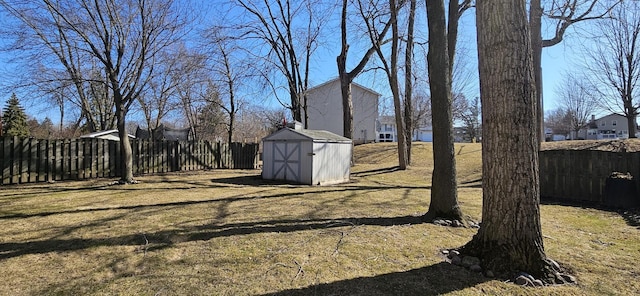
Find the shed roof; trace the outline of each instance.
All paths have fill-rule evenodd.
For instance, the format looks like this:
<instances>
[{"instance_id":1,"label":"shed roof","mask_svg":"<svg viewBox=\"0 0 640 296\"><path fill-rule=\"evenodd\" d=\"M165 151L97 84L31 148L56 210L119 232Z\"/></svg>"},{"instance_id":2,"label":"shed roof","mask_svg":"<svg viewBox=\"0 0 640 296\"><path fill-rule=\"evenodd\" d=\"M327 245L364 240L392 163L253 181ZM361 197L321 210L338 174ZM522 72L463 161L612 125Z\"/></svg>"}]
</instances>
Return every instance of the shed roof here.
<instances>
[{"instance_id":1,"label":"shed roof","mask_svg":"<svg viewBox=\"0 0 640 296\"><path fill-rule=\"evenodd\" d=\"M264 141L292 140L311 140L315 142L342 142L349 143L352 141L345 137L340 136L331 132L323 130L294 129L288 128L284 128L262 139Z\"/></svg>"},{"instance_id":2,"label":"shed roof","mask_svg":"<svg viewBox=\"0 0 640 296\"><path fill-rule=\"evenodd\" d=\"M99 131L79 136L81 137L79 138L98 138L110 140L119 141L118 131L117 129L113 129L111 130ZM135 139L136 137L132 135L128 134L128 138Z\"/></svg>"}]
</instances>

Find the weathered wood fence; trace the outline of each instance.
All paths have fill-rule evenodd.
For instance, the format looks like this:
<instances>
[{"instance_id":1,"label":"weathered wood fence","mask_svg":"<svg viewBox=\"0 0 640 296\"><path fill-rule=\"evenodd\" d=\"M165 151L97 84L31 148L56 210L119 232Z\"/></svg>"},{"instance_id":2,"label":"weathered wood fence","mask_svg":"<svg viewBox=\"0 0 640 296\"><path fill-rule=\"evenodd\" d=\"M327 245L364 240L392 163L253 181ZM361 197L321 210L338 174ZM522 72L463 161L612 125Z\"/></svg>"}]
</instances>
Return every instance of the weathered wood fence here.
<instances>
[{"instance_id":1,"label":"weathered wood fence","mask_svg":"<svg viewBox=\"0 0 640 296\"><path fill-rule=\"evenodd\" d=\"M90 139L86 138L58 140L47 140L11 137L0 137L0 163L2 167L2 176L0 180L1 185L11 184L68 180L76 180L100 177L119 177L121 169L120 143L102 139ZM193 141L185 142L140 140L132 139L131 143L133 155L133 173L137 175L170 172L225 168L242 169L255 169L258 164L258 144L230 143L211 143L207 141Z\"/></svg>"},{"instance_id":2,"label":"weathered wood fence","mask_svg":"<svg viewBox=\"0 0 640 296\"><path fill-rule=\"evenodd\" d=\"M582 201L604 205L609 203L603 195L607 178L614 172L630 173L633 177L637 191L640 192L640 152L579 151L575 150L549 150L540 152L540 193L542 197Z\"/></svg>"}]
</instances>

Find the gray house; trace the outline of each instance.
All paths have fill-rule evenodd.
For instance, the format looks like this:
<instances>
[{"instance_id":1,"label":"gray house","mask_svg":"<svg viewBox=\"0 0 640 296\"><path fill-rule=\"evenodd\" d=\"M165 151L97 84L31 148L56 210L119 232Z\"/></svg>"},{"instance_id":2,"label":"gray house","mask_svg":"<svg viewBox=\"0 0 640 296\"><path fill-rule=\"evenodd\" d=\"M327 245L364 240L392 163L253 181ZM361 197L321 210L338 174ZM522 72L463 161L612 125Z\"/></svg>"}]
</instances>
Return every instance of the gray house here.
<instances>
[{"instance_id":1,"label":"gray house","mask_svg":"<svg viewBox=\"0 0 640 296\"><path fill-rule=\"evenodd\" d=\"M262 178L268 180L280 180L309 185L324 185L340 183L349 181L352 150L352 141L346 138L327 131L283 128L263 139L263 159Z\"/></svg>"},{"instance_id":2,"label":"gray house","mask_svg":"<svg viewBox=\"0 0 640 296\"><path fill-rule=\"evenodd\" d=\"M627 117L613 113L596 119L593 114L591 120L587 125L587 126L578 132L578 138L590 140L611 139L625 139L629 138L629 131Z\"/></svg>"},{"instance_id":3,"label":"gray house","mask_svg":"<svg viewBox=\"0 0 640 296\"><path fill-rule=\"evenodd\" d=\"M340 81L336 78L307 90L308 122L307 128L315 130L324 130L329 131L338 135L343 135L343 115L342 98L340 85ZM378 101L380 94L370 89L356 83L351 83L351 89L353 108L353 142L357 144L375 142L377 137L376 126L376 122L378 115ZM303 121L305 117L303 114Z\"/></svg>"}]
</instances>

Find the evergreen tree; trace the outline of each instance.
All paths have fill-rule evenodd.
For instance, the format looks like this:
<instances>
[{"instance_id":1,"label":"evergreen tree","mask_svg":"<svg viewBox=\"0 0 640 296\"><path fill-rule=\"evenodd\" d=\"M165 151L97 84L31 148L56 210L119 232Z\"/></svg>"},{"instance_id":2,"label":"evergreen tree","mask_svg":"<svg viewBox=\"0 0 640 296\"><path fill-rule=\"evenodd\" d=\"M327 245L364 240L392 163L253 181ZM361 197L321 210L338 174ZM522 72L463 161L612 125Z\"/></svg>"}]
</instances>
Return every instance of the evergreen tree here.
<instances>
[{"instance_id":1,"label":"evergreen tree","mask_svg":"<svg viewBox=\"0 0 640 296\"><path fill-rule=\"evenodd\" d=\"M29 130L27 122L27 118L26 114L17 97L14 92L11 97L6 103L6 105L4 109L4 113L2 117L2 121L3 135L7 136L11 136L26 137L30 135Z\"/></svg>"}]
</instances>

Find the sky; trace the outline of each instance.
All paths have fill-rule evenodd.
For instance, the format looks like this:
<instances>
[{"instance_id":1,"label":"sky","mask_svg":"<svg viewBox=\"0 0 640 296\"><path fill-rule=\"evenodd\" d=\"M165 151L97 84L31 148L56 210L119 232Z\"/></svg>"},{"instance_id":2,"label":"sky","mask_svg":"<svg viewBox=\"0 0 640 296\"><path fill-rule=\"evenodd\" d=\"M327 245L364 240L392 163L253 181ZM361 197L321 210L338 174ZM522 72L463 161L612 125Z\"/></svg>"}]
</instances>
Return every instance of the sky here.
<instances>
[{"instance_id":1,"label":"sky","mask_svg":"<svg viewBox=\"0 0 640 296\"><path fill-rule=\"evenodd\" d=\"M579 62L578 48L582 42L577 42L572 36L572 31L570 28L566 40L562 43L553 47L543 49L542 67L543 71L543 89L544 109L547 111L558 107L555 91L563 82L563 74L571 71L575 71ZM474 81L465 93L466 97L471 98L479 96L477 76L477 67L475 47L475 29L474 10L469 10L461 20L460 27L459 47L467 49L466 58L458 61L465 64L468 70L473 72ZM318 85L337 76L336 57L339 53L339 47L334 45L320 49L311 69L311 85ZM385 74L368 72L357 78L356 82L372 89L382 94L383 99L391 96ZM59 115L56 109L49 106L25 103L28 115L41 120L48 116L55 121ZM6 62L10 56L6 53L0 53L0 78L7 79L14 77L11 73L22 66L9 64ZM0 106L4 106L11 93L0 88ZM263 105L277 108L279 103L273 98L267 98ZM424 11L419 11L418 22L422 19L424 25ZM417 29L426 31L426 27L418 25ZM0 38L0 46L5 42L4 38ZM353 62L357 57L349 57L349 61ZM22 94L18 94L19 99ZM422 74L427 76L426 72Z\"/></svg>"}]
</instances>

